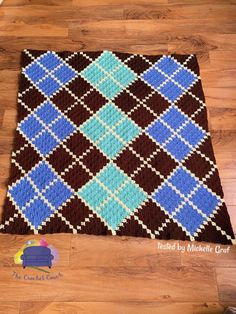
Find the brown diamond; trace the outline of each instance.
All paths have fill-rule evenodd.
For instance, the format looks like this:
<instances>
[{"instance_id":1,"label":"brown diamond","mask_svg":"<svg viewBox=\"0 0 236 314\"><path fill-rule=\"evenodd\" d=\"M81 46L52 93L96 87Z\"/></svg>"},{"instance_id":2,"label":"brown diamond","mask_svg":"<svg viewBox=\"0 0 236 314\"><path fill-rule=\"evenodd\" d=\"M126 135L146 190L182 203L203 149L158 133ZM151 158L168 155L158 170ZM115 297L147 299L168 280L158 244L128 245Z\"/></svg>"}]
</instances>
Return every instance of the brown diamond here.
<instances>
[{"instance_id":1,"label":"brown diamond","mask_svg":"<svg viewBox=\"0 0 236 314\"><path fill-rule=\"evenodd\" d=\"M87 106L94 112L101 108L106 103L106 99L97 91L96 90L92 90L85 96L83 100L86 106Z\"/></svg>"},{"instance_id":2,"label":"brown diamond","mask_svg":"<svg viewBox=\"0 0 236 314\"><path fill-rule=\"evenodd\" d=\"M151 160L150 164L157 170L165 177L167 177L174 169L177 165L175 161L164 151L160 147L160 150Z\"/></svg>"},{"instance_id":3,"label":"brown diamond","mask_svg":"<svg viewBox=\"0 0 236 314\"><path fill-rule=\"evenodd\" d=\"M139 107L131 113L130 117L141 127L144 128L148 126L155 118L155 116L149 111L145 108L145 107L141 106Z\"/></svg>"},{"instance_id":4,"label":"brown diamond","mask_svg":"<svg viewBox=\"0 0 236 314\"><path fill-rule=\"evenodd\" d=\"M17 152L15 159L20 166L27 172L39 162L41 158L40 157L40 156L33 147L29 146L25 146L18 154Z\"/></svg>"},{"instance_id":5,"label":"brown diamond","mask_svg":"<svg viewBox=\"0 0 236 314\"><path fill-rule=\"evenodd\" d=\"M108 161L106 157L95 147L94 147L83 157L82 161L85 166L94 174L95 174L99 171L106 165Z\"/></svg>"},{"instance_id":6,"label":"brown diamond","mask_svg":"<svg viewBox=\"0 0 236 314\"><path fill-rule=\"evenodd\" d=\"M144 100L142 99L146 97L152 92L152 88L139 79L138 79L129 87L129 91L138 98Z\"/></svg>"},{"instance_id":7,"label":"brown diamond","mask_svg":"<svg viewBox=\"0 0 236 314\"><path fill-rule=\"evenodd\" d=\"M150 237L145 229L143 229L141 224L136 220L135 220L133 216L132 216L126 220L126 221L122 223L117 232L117 235L124 236L122 235L128 236L145 237L149 238Z\"/></svg>"},{"instance_id":8,"label":"brown diamond","mask_svg":"<svg viewBox=\"0 0 236 314\"><path fill-rule=\"evenodd\" d=\"M86 151L91 145L91 143L85 137L82 133L78 132L77 132L70 137L65 144L75 155L79 157L82 153Z\"/></svg>"},{"instance_id":9,"label":"brown diamond","mask_svg":"<svg viewBox=\"0 0 236 314\"><path fill-rule=\"evenodd\" d=\"M145 166L136 174L134 178L135 182L147 192L147 193L151 193L160 185L163 180L164 179L161 179L159 175L158 175L153 171L149 168Z\"/></svg>"},{"instance_id":10,"label":"brown diamond","mask_svg":"<svg viewBox=\"0 0 236 314\"><path fill-rule=\"evenodd\" d=\"M204 158L199 154L195 153L194 153L191 155L185 160L184 165L193 173L199 178L201 179L205 177L205 176L212 168L210 163Z\"/></svg>"},{"instance_id":11,"label":"brown diamond","mask_svg":"<svg viewBox=\"0 0 236 314\"><path fill-rule=\"evenodd\" d=\"M136 170L139 165L140 167L141 162L139 158L135 155L127 148L117 157L116 161L115 161L118 166L119 167L125 172L130 175L131 174Z\"/></svg>"},{"instance_id":12,"label":"brown diamond","mask_svg":"<svg viewBox=\"0 0 236 314\"><path fill-rule=\"evenodd\" d=\"M77 77L69 83L68 88L69 89L70 89L72 93L78 97L82 97L87 91L91 89L91 85L87 82L81 77Z\"/></svg>"},{"instance_id":13,"label":"brown diamond","mask_svg":"<svg viewBox=\"0 0 236 314\"><path fill-rule=\"evenodd\" d=\"M146 105L158 115L159 115L165 111L170 105L169 104L162 96L157 93L156 93L151 96L151 97L147 99L146 104Z\"/></svg>"},{"instance_id":14,"label":"brown diamond","mask_svg":"<svg viewBox=\"0 0 236 314\"><path fill-rule=\"evenodd\" d=\"M157 204L150 200L142 206L139 210L137 214L136 214L139 218L147 227L149 229L152 231L158 230L159 227L162 227L162 225L168 217L164 212L164 211L160 209L160 208Z\"/></svg>"},{"instance_id":15,"label":"brown diamond","mask_svg":"<svg viewBox=\"0 0 236 314\"><path fill-rule=\"evenodd\" d=\"M150 67L150 64L140 56L135 56L135 57L130 59L127 63L128 66L135 72L139 74L143 72Z\"/></svg>"},{"instance_id":16,"label":"brown diamond","mask_svg":"<svg viewBox=\"0 0 236 314\"><path fill-rule=\"evenodd\" d=\"M22 96L22 100L29 108L33 109L35 108L45 100L45 98L34 86L33 88L29 90L25 93Z\"/></svg>"},{"instance_id":17,"label":"brown diamond","mask_svg":"<svg viewBox=\"0 0 236 314\"><path fill-rule=\"evenodd\" d=\"M137 105L137 101L130 95L125 91L124 91L118 95L115 99L115 104L121 109L125 112L127 113Z\"/></svg>"},{"instance_id":18,"label":"brown diamond","mask_svg":"<svg viewBox=\"0 0 236 314\"><path fill-rule=\"evenodd\" d=\"M78 126L79 126L87 120L90 116L90 114L88 110L83 106L79 104L77 105L75 105L72 109L67 112L67 115L70 119L72 121Z\"/></svg>"},{"instance_id":19,"label":"brown diamond","mask_svg":"<svg viewBox=\"0 0 236 314\"><path fill-rule=\"evenodd\" d=\"M88 182L91 177L91 175L78 163L74 165L69 170L63 176L64 180L74 189L76 190L80 188L85 184Z\"/></svg>"},{"instance_id":20,"label":"brown diamond","mask_svg":"<svg viewBox=\"0 0 236 314\"><path fill-rule=\"evenodd\" d=\"M146 134L142 134L133 142L132 146L135 151L144 158L146 158L150 156L157 148L157 146Z\"/></svg>"},{"instance_id":21,"label":"brown diamond","mask_svg":"<svg viewBox=\"0 0 236 314\"><path fill-rule=\"evenodd\" d=\"M53 102L59 109L63 111L68 109L70 107L75 103L75 99L64 89L61 90L55 95L54 95L52 99Z\"/></svg>"},{"instance_id":22,"label":"brown diamond","mask_svg":"<svg viewBox=\"0 0 236 314\"><path fill-rule=\"evenodd\" d=\"M60 212L66 219L68 221L76 228L78 226L85 220L85 218L89 217L89 214L91 214L91 210L76 196L76 197L67 202L65 206L64 205L62 209Z\"/></svg>"},{"instance_id":23,"label":"brown diamond","mask_svg":"<svg viewBox=\"0 0 236 314\"><path fill-rule=\"evenodd\" d=\"M59 146L48 158L49 163L50 163L55 170L59 173L63 171L72 163L73 159L71 155L61 146Z\"/></svg>"}]
</instances>

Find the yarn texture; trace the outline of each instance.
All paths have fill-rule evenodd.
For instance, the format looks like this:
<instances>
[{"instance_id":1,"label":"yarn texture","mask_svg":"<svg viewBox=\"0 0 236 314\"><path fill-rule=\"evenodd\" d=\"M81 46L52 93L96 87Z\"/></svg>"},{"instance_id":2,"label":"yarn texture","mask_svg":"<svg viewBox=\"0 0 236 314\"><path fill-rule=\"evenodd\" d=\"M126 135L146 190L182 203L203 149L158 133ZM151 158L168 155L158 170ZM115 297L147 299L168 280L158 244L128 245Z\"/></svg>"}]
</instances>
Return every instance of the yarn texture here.
<instances>
[{"instance_id":1,"label":"yarn texture","mask_svg":"<svg viewBox=\"0 0 236 314\"><path fill-rule=\"evenodd\" d=\"M19 86L18 103L18 121L15 135L8 189L0 229L3 233L27 234L68 232L102 235L121 235L146 237L154 239L171 239L212 242L230 244L235 240L224 200L208 127L206 106L200 78L197 58L193 55L159 55L153 56L106 51L90 52L63 52L24 50L21 57L22 69Z\"/></svg>"}]
</instances>

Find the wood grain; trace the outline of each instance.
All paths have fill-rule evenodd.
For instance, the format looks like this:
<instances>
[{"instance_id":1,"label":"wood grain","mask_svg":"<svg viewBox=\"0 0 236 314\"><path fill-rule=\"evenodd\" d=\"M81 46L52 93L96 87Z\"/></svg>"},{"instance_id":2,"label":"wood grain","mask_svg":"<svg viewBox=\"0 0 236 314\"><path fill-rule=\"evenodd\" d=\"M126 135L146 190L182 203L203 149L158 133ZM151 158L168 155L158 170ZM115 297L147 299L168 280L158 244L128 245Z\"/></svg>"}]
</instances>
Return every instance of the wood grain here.
<instances>
[{"instance_id":1,"label":"wood grain","mask_svg":"<svg viewBox=\"0 0 236 314\"><path fill-rule=\"evenodd\" d=\"M223 312L223 306L218 303L179 303L157 302L52 302L54 303L46 302L22 302L20 309L20 314L32 314L40 312L42 314L53 314L58 313L69 314L73 313L92 314L90 313L117 314L123 313L130 314L137 314L137 308L139 312L138 313L159 314L173 313L178 314L188 313L201 314L218 314Z\"/></svg>"},{"instance_id":2,"label":"wood grain","mask_svg":"<svg viewBox=\"0 0 236 314\"><path fill-rule=\"evenodd\" d=\"M20 51L25 48L34 49L69 50L73 51L110 49L111 50L150 54L177 53L194 53L198 57L209 116L209 124L215 154L232 223L236 232L236 83L236 0L71 0L5 0L0 7L0 204L2 208L6 192L6 187L10 164L10 157L16 120L17 85L20 68ZM45 236L46 240L58 249L60 258L57 264L52 268L51 274L61 273L62 277L54 280L40 281L18 280L13 275L14 271L21 275L39 275L34 269L23 270L20 266L14 265L13 256L26 241L33 238L40 240L39 236L26 236L0 235L0 313L14 314L57 313L132 313L218 314L223 312L226 305L236 306L236 251L234 247L226 254L169 251L157 249L158 241L125 237L100 237L84 235L59 234ZM186 246L187 242L179 242Z\"/></svg>"}]
</instances>

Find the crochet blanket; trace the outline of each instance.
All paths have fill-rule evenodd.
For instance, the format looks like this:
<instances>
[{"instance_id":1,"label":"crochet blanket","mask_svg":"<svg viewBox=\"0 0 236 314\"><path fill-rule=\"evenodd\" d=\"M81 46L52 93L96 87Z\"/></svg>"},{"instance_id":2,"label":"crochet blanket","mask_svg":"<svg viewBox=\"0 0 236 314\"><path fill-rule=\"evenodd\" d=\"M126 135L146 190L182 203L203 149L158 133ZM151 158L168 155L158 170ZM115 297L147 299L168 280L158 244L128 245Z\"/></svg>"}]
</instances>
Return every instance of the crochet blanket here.
<instances>
[{"instance_id":1,"label":"crochet blanket","mask_svg":"<svg viewBox=\"0 0 236 314\"><path fill-rule=\"evenodd\" d=\"M26 50L22 53L22 68L18 98L18 124L16 128L8 190L0 228L2 232L19 234L68 232L104 235L116 235L137 236L161 239L193 240L223 243L231 243L234 237L225 203L213 152L207 121L207 113L199 73L198 61L194 55L160 55L152 56L105 51L93 52L61 52Z\"/></svg>"}]
</instances>

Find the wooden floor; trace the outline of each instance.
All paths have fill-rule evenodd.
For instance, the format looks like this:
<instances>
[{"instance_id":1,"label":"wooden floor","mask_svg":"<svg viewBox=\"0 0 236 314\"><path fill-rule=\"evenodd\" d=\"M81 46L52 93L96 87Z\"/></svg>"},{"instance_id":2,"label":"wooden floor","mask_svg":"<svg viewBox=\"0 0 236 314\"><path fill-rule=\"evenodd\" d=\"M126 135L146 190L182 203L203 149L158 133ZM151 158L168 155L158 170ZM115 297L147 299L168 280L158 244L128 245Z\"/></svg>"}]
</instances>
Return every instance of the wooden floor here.
<instances>
[{"instance_id":1,"label":"wooden floor","mask_svg":"<svg viewBox=\"0 0 236 314\"><path fill-rule=\"evenodd\" d=\"M139 53L157 54L171 52L197 54L201 69L201 73L209 115L211 133L226 200L234 228L236 232L236 0L135 0L5 0L0 7L0 196L1 206L4 200L10 162L10 153L15 125L17 85L20 51L25 48L64 50L97 50L106 49ZM236 306L236 247L234 246L229 254L200 253L181 253L177 251L164 251L157 248L158 241L135 238L101 237L62 234L46 236L46 240L58 248L60 259L49 275L59 277L46 280L28 280L44 274L32 269L23 269L14 265L13 256L26 240L33 237L0 235L0 313L8 314L15 313L106 313L171 313L178 314L193 313L197 314L214 313L222 313L227 305Z\"/></svg>"}]
</instances>

